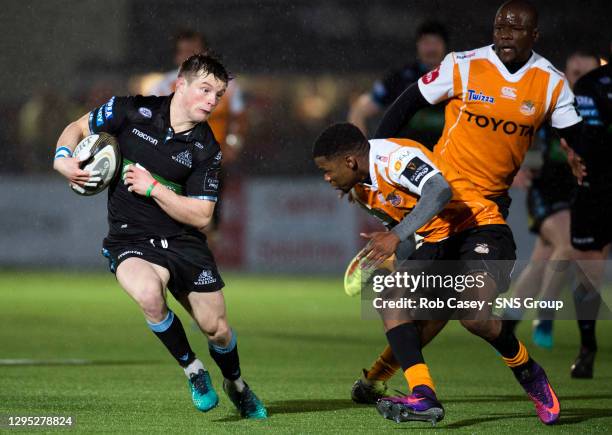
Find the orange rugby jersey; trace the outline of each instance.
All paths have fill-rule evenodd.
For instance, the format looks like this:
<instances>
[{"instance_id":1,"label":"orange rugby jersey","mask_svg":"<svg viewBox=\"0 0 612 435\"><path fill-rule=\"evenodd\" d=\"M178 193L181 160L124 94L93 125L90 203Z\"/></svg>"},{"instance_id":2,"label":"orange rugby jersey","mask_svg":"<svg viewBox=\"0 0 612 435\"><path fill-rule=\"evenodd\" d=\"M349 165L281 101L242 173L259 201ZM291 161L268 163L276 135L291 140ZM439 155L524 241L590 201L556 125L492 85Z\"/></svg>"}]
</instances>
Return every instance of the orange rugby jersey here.
<instances>
[{"instance_id":1,"label":"orange rugby jersey","mask_svg":"<svg viewBox=\"0 0 612 435\"><path fill-rule=\"evenodd\" d=\"M493 50L493 46L487 46L471 51L448 54L440 66L419 79L418 86L425 99L432 104L449 99L445 112L445 125L443 133L433 152L441 156L454 168L471 180L486 197L504 194L510 186L533 140L535 132L545 120L549 120L554 128L565 128L582 121L573 105L574 97L563 74L556 70L549 61L535 53L521 69L511 75Z\"/></svg>"},{"instance_id":2,"label":"orange rugby jersey","mask_svg":"<svg viewBox=\"0 0 612 435\"><path fill-rule=\"evenodd\" d=\"M350 193L352 199L359 205L364 208L367 212L380 220L383 224L396 224L404 217L405 212L394 207L390 202L386 201L383 195L378 190L373 189L371 185L364 183L358 183L353 188Z\"/></svg>"},{"instance_id":3,"label":"orange rugby jersey","mask_svg":"<svg viewBox=\"0 0 612 435\"><path fill-rule=\"evenodd\" d=\"M495 203L485 198L469 180L456 171L440 157L432 153L419 143L408 139L379 139L370 141L370 175L372 182L368 196L372 208L376 207L384 211L396 221L403 219L415 206L421 195L421 190L426 181L434 175L441 173L452 188L453 195L451 200L439 214L417 231L418 235L424 237L425 242L436 243L456 233L478 226L505 223Z\"/></svg>"}]
</instances>

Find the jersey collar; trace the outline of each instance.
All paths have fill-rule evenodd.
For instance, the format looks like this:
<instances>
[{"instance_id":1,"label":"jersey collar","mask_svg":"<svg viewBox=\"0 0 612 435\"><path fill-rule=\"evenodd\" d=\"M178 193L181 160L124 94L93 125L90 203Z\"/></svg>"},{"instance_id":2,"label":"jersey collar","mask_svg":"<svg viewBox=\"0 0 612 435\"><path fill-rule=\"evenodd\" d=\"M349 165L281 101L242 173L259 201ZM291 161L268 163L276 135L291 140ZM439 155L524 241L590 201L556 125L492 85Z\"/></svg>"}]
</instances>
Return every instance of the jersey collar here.
<instances>
[{"instance_id":1,"label":"jersey collar","mask_svg":"<svg viewBox=\"0 0 612 435\"><path fill-rule=\"evenodd\" d=\"M163 100L160 106L160 111L163 131L173 130L173 139L185 142L190 142L198 140L203 141L206 135L206 128L205 123L202 122L197 124L189 130L181 132L174 132L171 125L170 118L170 106L174 93L172 93Z\"/></svg>"},{"instance_id":2,"label":"jersey collar","mask_svg":"<svg viewBox=\"0 0 612 435\"><path fill-rule=\"evenodd\" d=\"M521 79L527 70L531 68L536 59L536 53L532 50L530 58L527 61L519 70L514 73L510 73L506 67L496 54L494 48L493 44L489 46L488 55L488 59L494 64L505 79L510 82L515 82Z\"/></svg>"}]
</instances>

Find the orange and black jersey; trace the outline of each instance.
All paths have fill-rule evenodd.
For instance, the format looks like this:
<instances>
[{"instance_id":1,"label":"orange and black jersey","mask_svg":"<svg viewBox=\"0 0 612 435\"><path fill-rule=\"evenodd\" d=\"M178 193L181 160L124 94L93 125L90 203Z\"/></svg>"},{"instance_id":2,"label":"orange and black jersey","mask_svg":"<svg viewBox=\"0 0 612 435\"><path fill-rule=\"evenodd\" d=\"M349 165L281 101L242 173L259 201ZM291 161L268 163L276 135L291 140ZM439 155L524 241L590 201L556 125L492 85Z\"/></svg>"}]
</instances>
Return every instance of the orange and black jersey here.
<instances>
[{"instance_id":1,"label":"orange and black jersey","mask_svg":"<svg viewBox=\"0 0 612 435\"><path fill-rule=\"evenodd\" d=\"M138 163L149 171L162 184L179 194L203 200L216 201L219 184L218 179L222 156L219 145L207 123L199 123L190 131L175 133L170 124L169 108L172 95L167 97L113 97L106 103L90 112L89 125L91 133L108 132L117 138L123 159L123 167L131 163ZM118 178L109 186L108 203L109 236L116 238L143 238L151 236L168 237L196 230L174 220L158 206L154 200L129 192L123 182Z\"/></svg>"},{"instance_id":2,"label":"orange and black jersey","mask_svg":"<svg viewBox=\"0 0 612 435\"><path fill-rule=\"evenodd\" d=\"M387 217L383 220L399 222L414 208L421 195L423 186L430 177L441 173L452 188L453 195L451 200L439 214L417 231L418 235L424 237L425 241L433 243L446 239L452 235L477 226L506 223L493 202L484 198L469 180L462 176L442 159L417 142L406 139L381 139L370 141L370 171L371 185L357 185L352 194L370 209Z\"/></svg>"},{"instance_id":3,"label":"orange and black jersey","mask_svg":"<svg viewBox=\"0 0 612 435\"><path fill-rule=\"evenodd\" d=\"M390 108L376 133L376 137L386 137L393 135L399 122L406 122L405 117L414 109L405 105L434 104L446 102L444 131L433 152L443 157L448 163L474 183L484 196L498 196L506 193L533 140L535 132L544 121L549 121L554 129L564 129L577 124L582 121L574 106L574 97L563 75L559 72L544 58L533 52L531 58L517 71L511 74L495 53L493 46L487 46L475 50L447 55L441 65L418 80L418 87L411 88ZM407 99L416 93L417 100Z\"/></svg>"}]
</instances>

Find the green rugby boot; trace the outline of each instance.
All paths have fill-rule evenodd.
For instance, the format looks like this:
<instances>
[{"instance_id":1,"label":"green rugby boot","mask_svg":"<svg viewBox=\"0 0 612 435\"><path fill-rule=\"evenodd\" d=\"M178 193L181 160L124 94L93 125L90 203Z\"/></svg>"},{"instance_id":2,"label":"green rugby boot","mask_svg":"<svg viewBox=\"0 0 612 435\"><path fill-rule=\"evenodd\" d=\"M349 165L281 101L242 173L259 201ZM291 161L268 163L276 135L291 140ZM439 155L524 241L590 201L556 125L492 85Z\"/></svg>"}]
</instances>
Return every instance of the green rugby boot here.
<instances>
[{"instance_id":1,"label":"green rugby boot","mask_svg":"<svg viewBox=\"0 0 612 435\"><path fill-rule=\"evenodd\" d=\"M263 404L246 383L243 392L238 392L235 387L234 384L226 379L224 379L223 386L224 390L243 418L256 419L263 419L267 418L267 411Z\"/></svg>"},{"instance_id":2,"label":"green rugby boot","mask_svg":"<svg viewBox=\"0 0 612 435\"><path fill-rule=\"evenodd\" d=\"M206 412L212 409L218 405L219 399L217 394L212 385L211 379L208 371L200 369L197 374L191 373L188 382L190 387L193 404L199 411Z\"/></svg>"}]
</instances>

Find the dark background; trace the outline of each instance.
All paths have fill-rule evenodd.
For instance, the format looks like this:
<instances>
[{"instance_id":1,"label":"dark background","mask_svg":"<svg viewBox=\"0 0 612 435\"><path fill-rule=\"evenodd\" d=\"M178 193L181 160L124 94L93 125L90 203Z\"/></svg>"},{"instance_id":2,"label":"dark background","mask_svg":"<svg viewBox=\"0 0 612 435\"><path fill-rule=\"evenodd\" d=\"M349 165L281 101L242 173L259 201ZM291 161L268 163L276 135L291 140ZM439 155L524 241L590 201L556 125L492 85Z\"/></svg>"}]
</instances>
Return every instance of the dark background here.
<instances>
[{"instance_id":1,"label":"dark background","mask_svg":"<svg viewBox=\"0 0 612 435\"><path fill-rule=\"evenodd\" d=\"M1 79L4 85L0 100L0 172L47 172L51 165L51 151L64 123L88 110L94 102L108 95L128 93L130 77L153 71L166 71L172 68L172 37L178 29L193 28L203 32L214 50L220 53L228 66L238 77L247 94L250 129L238 167L241 174L254 175L312 173L314 169L309 158L310 143L327 123L345 118L350 100L370 88L372 81L391 68L398 67L414 58L414 32L420 22L433 18L446 25L450 33L450 50L465 50L490 44L493 18L500 1L346 1L342 0L280 1L225 1L65 0L37 1L4 2L0 22L2 36L0 40ZM590 49L608 57L610 45L610 0L590 1L535 1L540 13L541 39L535 49L562 70L566 55L577 49ZM57 101L34 121L23 114L24 103L47 92ZM314 96L326 103L319 116L306 119L300 112L304 99ZM33 144L32 133L39 142Z\"/></svg>"}]
</instances>

